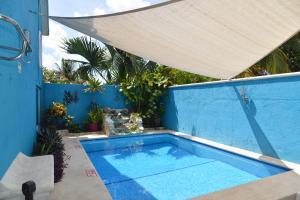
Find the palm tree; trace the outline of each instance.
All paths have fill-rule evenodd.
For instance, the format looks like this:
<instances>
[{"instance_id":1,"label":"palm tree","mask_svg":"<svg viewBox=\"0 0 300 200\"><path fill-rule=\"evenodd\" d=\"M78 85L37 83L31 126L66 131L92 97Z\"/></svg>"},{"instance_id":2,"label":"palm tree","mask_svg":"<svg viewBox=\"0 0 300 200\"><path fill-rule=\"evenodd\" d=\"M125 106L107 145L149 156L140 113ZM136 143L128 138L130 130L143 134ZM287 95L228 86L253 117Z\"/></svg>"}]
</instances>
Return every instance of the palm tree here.
<instances>
[{"instance_id":1,"label":"palm tree","mask_svg":"<svg viewBox=\"0 0 300 200\"><path fill-rule=\"evenodd\" d=\"M103 90L103 86L99 80L95 79L89 79L87 82L88 85L87 86L84 90L86 92L102 92Z\"/></svg>"},{"instance_id":2,"label":"palm tree","mask_svg":"<svg viewBox=\"0 0 300 200\"><path fill-rule=\"evenodd\" d=\"M57 69L57 73L59 76L62 82L73 83L77 82L78 83L82 82L79 77L78 71L75 68L75 63L73 61L69 60L62 59L61 66L58 66Z\"/></svg>"},{"instance_id":3,"label":"palm tree","mask_svg":"<svg viewBox=\"0 0 300 200\"><path fill-rule=\"evenodd\" d=\"M155 62L149 61L146 60L137 56L131 54L119 49L106 45L111 55L112 60L111 63L111 72L113 79L114 83L119 83L123 80L130 77L141 76L144 72L148 71L152 71L153 72L158 66Z\"/></svg>"},{"instance_id":4,"label":"palm tree","mask_svg":"<svg viewBox=\"0 0 300 200\"><path fill-rule=\"evenodd\" d=\"M157 64L151 61L148 61L106 44L104 43L105 47L101 47L98 43L86 37L79 37L75 38L69 39L64 40L62 48L68 53L72 54L76 54L80 55L85 58L89 62L75 61L73 62L80 62L80 66L78 71L82 79L87 80L94 79L95 75L99 74L104 81L108 83L120 83L124 79L129 77L141 75L145 71L153 70L157 68Z\"/></svg>"},{"instance_id":5,"label":"palm tree","mask_svg":"<svg viewBox=\"0 0 300 200\"><path fill-rule=\"evenodd\" d=\"M281 48L287 56L288 58L288 63L290 67L290 70L294 72L296 71L300 71L300 33L298 33L283 45L282 44Z\"/></svg>"},{"instance_id":6,"label":"palm tree","mask_svg":"<svg viewBox=\"0 0 300 200\"><path fill-rule=\"evenodd\" d=\"M96 41L89 39L86 37L78 37L76 38L68 39L64 39L62 48L68 53L72 54L76 54L80 55L85 58L88 62L80 61L75 61L80 63L80 65L78 69L78 73L79 73L81 78L85 80L93 79L96 75L100 75L103 80L109 83L110 79L108 62L109 58L107 58L106 49L99 46Z\"/></svg>"},{"instance_id":7,"label":"palm tree","mask_svg":"<svg viewBox=\"0 0 300 200\"><path fill-rule=\"evenodd\" d=\"M300 69L300 32L293 37L285 43L278 48L276 49L264 58L251 67L246 70L236 77L240 78L243 77L259 76L268 74L272 74L287 73L293 71L299 71Z\"/></svg>"}]
</instances>

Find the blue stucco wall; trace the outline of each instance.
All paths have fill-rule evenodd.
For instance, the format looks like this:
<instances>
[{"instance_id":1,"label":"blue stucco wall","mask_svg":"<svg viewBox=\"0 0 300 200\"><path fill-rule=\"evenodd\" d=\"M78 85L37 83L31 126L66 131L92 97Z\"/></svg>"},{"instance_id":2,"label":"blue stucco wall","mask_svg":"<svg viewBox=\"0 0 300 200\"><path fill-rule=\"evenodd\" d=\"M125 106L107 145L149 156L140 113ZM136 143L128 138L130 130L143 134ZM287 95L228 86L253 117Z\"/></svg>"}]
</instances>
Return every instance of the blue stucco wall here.
<instances>
[{"instance_id":1,"label":"blue stucco wall","mask_svg":"<svg viewBox=\"0 0 300 200\"><path fill-rule=\"evenodd\" d=\"M1 178L12 161L15 157L17 153L21 151L27 154L31 154L36 135L36 87L41 85L40 55L39 16L28 11L30 10L39 13L39 0L1 0L0 7L0 13L4 14L13 18L25 29L30 31L31 46L33 51L24 59L31 62L28 64L23 64L23 68L21 73L18 73L17 66L17 62L0 60L0 145L0 178ZM20 40L15 30L12 26L0 21L0 44L15 47L20 46ZM0 55L8 55L7 50L0 50Z\"/></svg>"},{"instance_id":2,"label":"blue stucco wall","mask_svg":"<svg viewBox=\"0 0 300 200\"><path fill-rule=\"evenodd\" d=\"M166 112L164 118L164 124L167 128L197 136L221 143L264 154L277 158L300 163L300 79L300 75L295 76L276 77L264 79L210 84L197 85L182 87L174 87L169 89L168 94ZM241 95L243 89L249 98L249 104L245 103Z\"/></svg>"},{"instance_id":3,"label":"blue stucco wall","mask_svg":"<svg viewBox=\"0 0 300 200\"><path fill-rule=\"evenodd\" d=\"M102 92L93 93L89 92L84 92L85 85L75 84L57 84L43 83L43 111L51 106L53 102L63 102L64 96L65 91L68 91L72 93L76 92L78 96L78 102L69 104L67 108L69 114L75 117L74 120L75 123L79 123L81 124L86 122L87 116L91 102L95 102L99 104L102 108L107 107L115 109L119 109L126 108L124 97L119 91L119 87L112 85L108 85L104 86L104 88Z\"/></svg>"}]
</instances>

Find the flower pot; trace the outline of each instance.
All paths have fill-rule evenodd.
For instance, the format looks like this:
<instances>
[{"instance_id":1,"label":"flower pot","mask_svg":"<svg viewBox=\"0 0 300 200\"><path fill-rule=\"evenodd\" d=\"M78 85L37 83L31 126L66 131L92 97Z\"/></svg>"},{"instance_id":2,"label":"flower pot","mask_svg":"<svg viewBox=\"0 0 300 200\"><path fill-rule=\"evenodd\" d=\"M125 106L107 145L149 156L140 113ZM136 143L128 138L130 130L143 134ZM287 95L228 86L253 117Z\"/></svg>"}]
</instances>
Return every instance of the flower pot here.
<instances>
[{"instance_id":1,"label":"flower pot","mask_svg":"<svg viewBox=\"0 0 300 200\"><path fill-rule=\"evenodd\" d=\"M98 123L90 123L92 124L88 124L88 131L90 132L94 132L98 131L99 125L98 127Z\"/></svg>"}]
</instances>

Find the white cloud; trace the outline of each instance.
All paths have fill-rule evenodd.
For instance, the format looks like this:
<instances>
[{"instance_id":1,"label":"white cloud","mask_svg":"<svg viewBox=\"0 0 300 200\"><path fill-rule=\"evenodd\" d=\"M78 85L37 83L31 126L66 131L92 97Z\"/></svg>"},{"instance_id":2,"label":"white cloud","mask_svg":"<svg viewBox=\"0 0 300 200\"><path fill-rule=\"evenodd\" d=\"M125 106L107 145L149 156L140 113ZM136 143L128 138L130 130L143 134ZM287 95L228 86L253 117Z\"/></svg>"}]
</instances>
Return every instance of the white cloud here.
<instances>
[{"instance_id":1,"label":"white cloud","mask_svg":"<svg viewBox=\"0 0 300 200\"><path fill-rule=\"evenodd\" d=\"M50 32L49 36L43 36L43 66L50 67L48 68L53 68L55 67L55 63L59 63L63 54L64 54L63 50L61 48L62 43L61 45L63 39L68 37L67 33L63 27L57 23L52 21L49 21L49 26Z\"/></svg>"},{"instance_id":2,"label":"white cloud","mask_svg":"<svg viewBox=\"0 0 300 200\"><path fill-rule=\"evenodd\" d=\"M73 17L82 17L83 16L80 12L76 11L73 13Z\"/></svg>"},{"instance_id":3,"label":"white cloud","mask_svg":"<svg viewBox=\"0 0 300 200\"><path fill-rule=\"evenodd\" d=\"M106 0L106 3L109 8L114 12L118 12L143 7L151 5L151 3L147 1L143 0Z\"/></svg>"},{"instance_id":4,"label":"white cloud","mask_svg":"<svg viewBox=\"0 0 300 200\"><path fill-rule=\"evenodd\" d=\"M96 7L91 14L87 14L87 13L84 14L80 12L76 11L73 13L73 17L80 17L94 15L101 15L106 14L106 11L105 10L98 7Z\"/></svg>"},{"instance_id":5,"label":"white cloud","mask_svg":"<svg viewBox=\"0 0 300 200\"><path fill-rule=\"evenodd\" d=\"M44 66L51 69L55 69L57 65L57 64L61 65L61 59L63 58L70 59L74 59L82 61L86 60L82 57L78 55L72 55L68 54L61 48L63 39L68 38L69 38L69 36L66 30L59 24L55 22L49 20L49 24L50 30L49 36L43 36L43 66Z\"/></svg>"}]
</instances>

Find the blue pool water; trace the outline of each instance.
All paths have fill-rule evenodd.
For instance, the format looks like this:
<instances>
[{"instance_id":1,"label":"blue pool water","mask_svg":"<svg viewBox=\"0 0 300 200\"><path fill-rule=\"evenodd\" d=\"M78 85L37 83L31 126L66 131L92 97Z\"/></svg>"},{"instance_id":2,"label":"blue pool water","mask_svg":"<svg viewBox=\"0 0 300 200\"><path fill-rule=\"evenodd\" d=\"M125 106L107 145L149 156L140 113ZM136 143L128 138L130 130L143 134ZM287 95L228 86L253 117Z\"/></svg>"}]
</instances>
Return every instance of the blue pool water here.
<instances>
[{"instance_id":1,"label":"blue pool water","mask_svg":"<svg viewBox=\"0 0 300 200\"><path fill-rule=\"evenodd\" d=\"M217 191L285 172L287 169L265 163L231 153L186 139L169 134L157 134L153 135L146 135L105 139L89 140L81 142L90 159L101 177L114 200L137 200L141 199L152 200L167 200L186 199Z\"/></svg>"}]
</instances>

